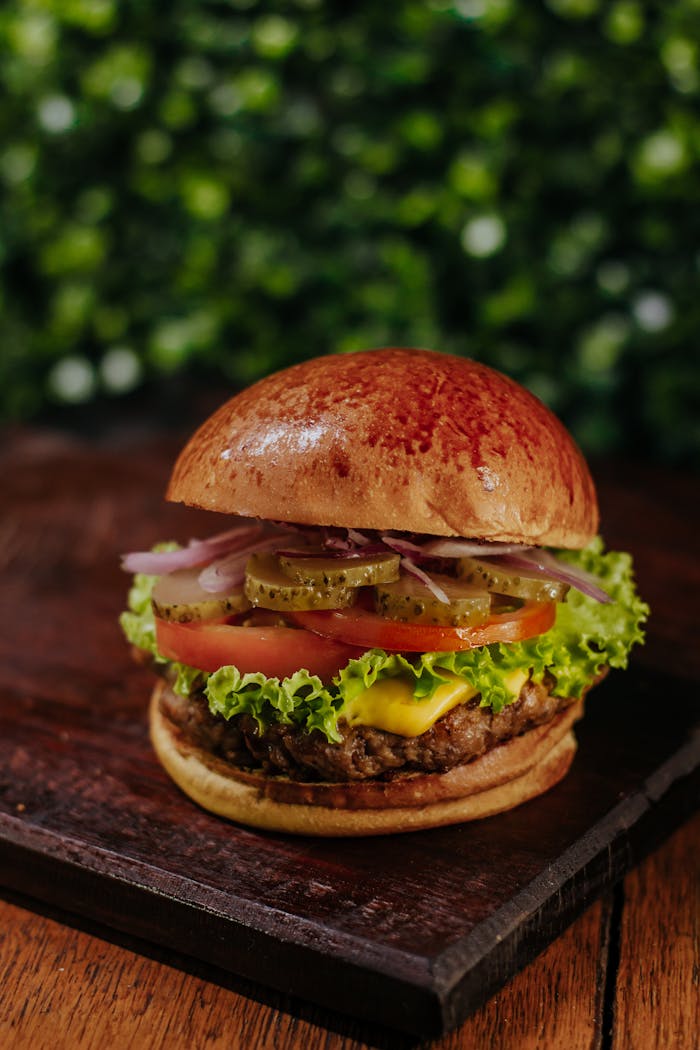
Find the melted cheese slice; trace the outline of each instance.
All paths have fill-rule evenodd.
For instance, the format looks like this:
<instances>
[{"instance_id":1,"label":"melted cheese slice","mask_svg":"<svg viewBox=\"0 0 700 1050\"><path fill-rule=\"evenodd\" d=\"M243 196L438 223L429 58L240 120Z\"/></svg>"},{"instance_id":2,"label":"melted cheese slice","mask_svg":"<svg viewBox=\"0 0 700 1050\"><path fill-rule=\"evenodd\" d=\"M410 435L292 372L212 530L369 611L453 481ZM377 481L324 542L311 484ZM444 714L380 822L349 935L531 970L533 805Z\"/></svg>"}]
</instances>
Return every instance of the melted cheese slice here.
<instances>
[{"instance_id":1,"label":"melted cheese slice","mask_svg":"<svg viewBox=\"0 0 700 1050\"><path fill-rule=\"evenodd\" d=\"M430 699L417 701L413 697L414 682L401 677L389 678L376 683L345 704L341 713L350 726L365 725L407 737L418 736L430 729L435 722L459 704L466 703L476 695L478 691L456 675L446 673L450 680L438 687ZM503 677L504 684L511 694L517 696L528 676L524 671L513 671Z\"/></svg>"}]
</instances>

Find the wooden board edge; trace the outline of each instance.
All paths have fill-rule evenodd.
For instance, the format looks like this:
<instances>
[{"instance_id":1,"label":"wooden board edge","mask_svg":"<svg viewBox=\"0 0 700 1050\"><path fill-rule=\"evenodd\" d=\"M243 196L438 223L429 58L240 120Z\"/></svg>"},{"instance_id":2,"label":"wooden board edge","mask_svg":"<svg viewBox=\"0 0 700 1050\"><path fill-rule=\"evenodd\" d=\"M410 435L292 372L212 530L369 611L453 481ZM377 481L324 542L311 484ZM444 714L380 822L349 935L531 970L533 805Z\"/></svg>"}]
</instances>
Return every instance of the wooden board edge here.
<instances>
[{"instance_id":1,"label":"wooden board edge","mask_svg":"<svg viewBox=\"0 0 700 1050\"><path fill-rule=\"evenodd\" d=\"M340 956L333 957L319 948L289 940L282 940L261 929L148 886L109 875L7 838L0 842L0 886L83 919L196 959L264 987L307 1001L335 1013L418 1035L440 1033L442 1009L426 960L423 974L415 972L411 981Z\"/></svg>"},{"instance_id":2,"label":"wooden board edge","mask_svg":"<svg viewBox=\"0 0 700 1050\"><path fill-rule=\"evenodd\" d=\"M0 838L0 884L14 891L127 934L209 963L227 972L336 1012L426 1038L439 1036L455 1028L539 954L605 891L654 849L700 806L700 732L642 785L587 832L547 871L463 940L425 963L425 970L411 980L323 952L323 983L309 977L320 968L303 962L317 963L320 949L297 941L283 940L239 917L227 916L139 881L96 869L37 846L55 835L42 829L23 828L23 820L0 813L0 824L13 825L15 834ZM553 895L559 897L555 917L545 912ZM231 937L222 937L222 923L230 929ZM496 939L493 924L499 924L499 935ZM197 949L197 937L207 950Z\"/></svg>"},{"instance_id":3,"label":"wooden board edge","mask_svg":"<svg viewBox=\"0 0 700 1050\"><path fill-rule=\"evenodd\" d=\"M613 809L557 860L556 864L465 938L442 953L432 964L442 1011L441 1034L456 1028L558 937L594 902L655 850L700 808L700 729L686 746L660 768L635 792ZM558 897L558 910L543 921L551 897ZM509 928L505 936L493 937L492 925Z\"/></svg>"}]
</instances>

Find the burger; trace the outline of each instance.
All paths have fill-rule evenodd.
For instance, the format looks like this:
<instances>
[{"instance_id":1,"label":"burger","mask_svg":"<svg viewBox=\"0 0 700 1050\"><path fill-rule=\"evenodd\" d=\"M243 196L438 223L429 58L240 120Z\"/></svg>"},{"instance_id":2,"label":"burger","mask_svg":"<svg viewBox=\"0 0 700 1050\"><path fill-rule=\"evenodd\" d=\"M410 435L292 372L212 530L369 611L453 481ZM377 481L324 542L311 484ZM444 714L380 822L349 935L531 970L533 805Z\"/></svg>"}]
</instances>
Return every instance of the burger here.
<instances>
[{"instance_id":1,"label":"burger","mask_svg":"<svg viewBox=\"0 0 700 1050\"><path fill-rule=\"evenodd\" d=\"M124 555L123 566L136 575L121 625L136 654L159 674L150 705L150 731L157 757L177 785L201 807L240 823L270 830L325 836L394 833L481 818L512 808L553 787L568 771L576 748L573 726L582 715L585 693L611 668L623 668L633 643L640 642L647 608L635 592L630 555L603 550L594 485L585 460L562 424L537 398L509 378L473 360L417 349L384 349L312 359L271 375L228 400L191 438L176 461L166 498L226 516L217 534Z\"/></svg>"}]
</instances>

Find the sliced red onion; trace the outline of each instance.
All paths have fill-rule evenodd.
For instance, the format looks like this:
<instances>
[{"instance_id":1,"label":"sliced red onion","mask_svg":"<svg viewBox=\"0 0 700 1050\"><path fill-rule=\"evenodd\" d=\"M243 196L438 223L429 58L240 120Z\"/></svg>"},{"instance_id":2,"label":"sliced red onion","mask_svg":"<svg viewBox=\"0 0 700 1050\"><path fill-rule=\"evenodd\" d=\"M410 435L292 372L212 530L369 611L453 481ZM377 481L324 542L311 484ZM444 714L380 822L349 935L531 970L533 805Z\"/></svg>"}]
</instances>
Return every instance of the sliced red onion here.
<instances>
[{"instance_id":1,"label":"sliced red onion","mask_svg":"<svg viewBox=\"0 0 700 1050\"><path fill-rule=\"evenodd\" d=\"M349 540L359 546L364 547L372 543L371 539L358 530L351 528L347 528L347 535Z\"/></svg>"},{"instance_id":2,"label":"sliced red onion","mask_svg":"<svg viewBox=\"0 0 700 1050\"><path fill-rule=\"evenodd\" d=\"M325 550L330 551L346 551L351 549L351 545L349 541L340 537L329 537L322 541Z\"/></svg>"},{"instance_id":3,"label":"sliced red onion","mask_svg":"<svg viewBox=\"0 0 700 1050\"><path fill-rule=\"evenodd\" d=\"M548 551L532 549L518 554L509 554L489 559L489 562L502 568L525 572L531 575L557 580L575 588L587 596L601 603L610 603L613 599L601 588L598 579L581 569L562 562Z\"/></svg>"},{"instance_id":4,"label":"sliced red onion","mask_svg":"<svg viewBox=\"0 0 700 1050\"><path fill-rule=\"evenodd\" d=\"M333 532L326 526L320 528L322 546L327 550L336 550L343 551L351 549L351 544L348 538L339 535Z\"/></svg>"},{"instance_id":5,"label":"sliced red onion","mask_svg":"<svg viewBox=\"0 0 700 1050\"><path fill-rule=\"evenodd\" d=\"M242 584L245 578L245 566L250 555L259 551L274 549L278 546L281 540L288 539L288 536L267 536L266 538L229 553L223 557L212 562L205 567L199 575L199 584L206 591L213 594L217 594Z\"/></svg>"},{"instance_id":6,"label":"sliced red onion","mask_svg":"<svg viewBox=\"0 0 700 1050\"><path fill-rule=\"evenodd\" d=\"M521 552L531 550L531 546L514 543L483 542L447 537L432 540L422 546L419 551L425 556L450 558L491 556Z\"/></svg>"},{"instance_id":7,"label":"sliced red onion","mask_svg":"<svg viewBox=\"0 0 700 1050\"><path fill-rule=\"evenodd\" d=\"M422 581L435 597L442 603L449 604L449 598L443 589L425 572L417 566L410 558L402 557L400 564L403 569L411 575Z\"/></svg>"},{"instance_id":8,"label":"sliced red onion","mask_svg":"<svg viewBox=\"0 0 700 1050\"><path fill-rule=\"evenodd\" d=\"M182 569L204 565L227 552L238 548L248 543L263 531L263 525L258 522L248 525L241 525L204 540L191 539L187 546L176 550L156 552L150 551L128 553L122 556L122 567L126 572L154 575L162 575Z\"/></svg>"},{"instance_id":9,"label":"sliced red onion","mask_svg":"<svg viewBox=\"0 0 700 1050\"><path fill-rule=\"evenodd\" d=\"M121 556L121 568L130 573L144 573L150 575L161 575L182 569L196 566L204 563L208 559L201 552L188 547L170 551L152 552L130 552Z\"/></svg>"},{"instance_id":10,"label":"sliced red onion","mask_svg":"<svg viewBox=\"0 0 700 1050\"><path fill-rule=\"evenodd\" d=\"M214 562L204 568L198 577L198 581L201 588L211 594L222 593L229 589L242 585L245 579L245 567L250 553L246 551Z\"/></svg>"},{"instance_id":11,"label":"sliced red onion","mask_svg":"<svg viewBox=\"0 0 700 1050\"><path fill-rule=\"evenodd\" d=\"M412 542L385 533L381 533L381 538L382 542L391 549L398 553L409 556L414 555L424 556L424 548Z\"/></svg>"}]
</instances>

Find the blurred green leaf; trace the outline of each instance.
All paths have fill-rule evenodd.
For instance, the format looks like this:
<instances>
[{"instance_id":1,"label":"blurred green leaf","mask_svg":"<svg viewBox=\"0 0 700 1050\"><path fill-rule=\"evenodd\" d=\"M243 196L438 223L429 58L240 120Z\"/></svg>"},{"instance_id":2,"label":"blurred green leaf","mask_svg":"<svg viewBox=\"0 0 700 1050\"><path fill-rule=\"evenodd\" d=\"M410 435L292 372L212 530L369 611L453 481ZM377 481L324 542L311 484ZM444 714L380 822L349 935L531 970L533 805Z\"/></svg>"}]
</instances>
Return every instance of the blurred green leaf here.
<instances>
[{"instance_id":1,"label":"blurred green leaf","mask_svg":"<svg viewBox=\"0 0 700 1050\"><path fill-rule=\"evenodd\" d=\"M558 410L588 451L635 453L696 465L700 455L699 398L700 260L700 7L697 0L661 4L653 0L548 0L540 6L507 0L397 0L396 4L341 4L332 0L177 0L165 10L153 0L121 5L112 0L7 0L0 8L0 341L0 411L5 418L29 418L52 408L124 393L167 376L237 385L310 355L390 343L418 344L474 356L512 373Z\"/></svg>"}]
</instances>

